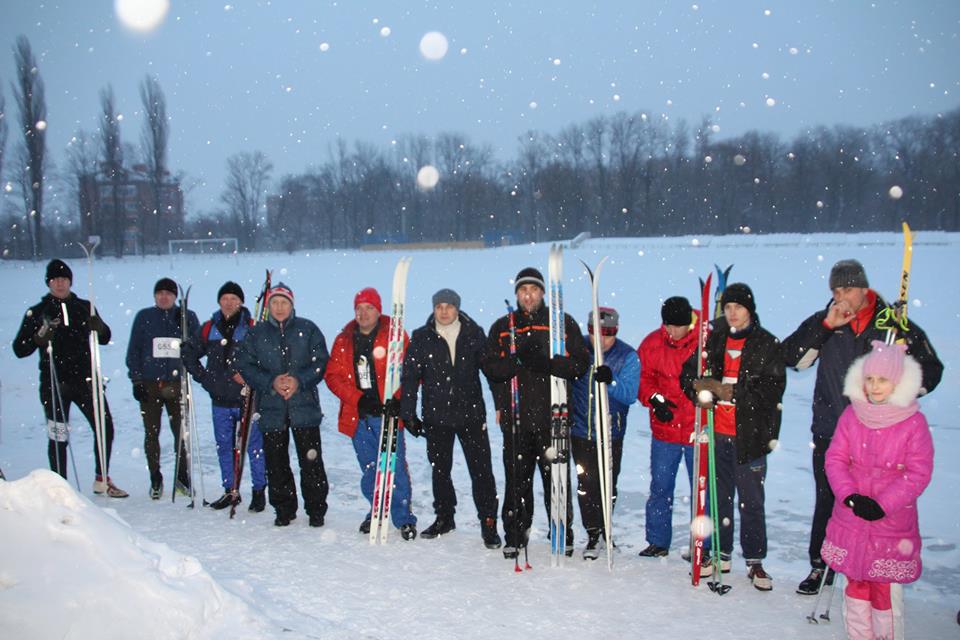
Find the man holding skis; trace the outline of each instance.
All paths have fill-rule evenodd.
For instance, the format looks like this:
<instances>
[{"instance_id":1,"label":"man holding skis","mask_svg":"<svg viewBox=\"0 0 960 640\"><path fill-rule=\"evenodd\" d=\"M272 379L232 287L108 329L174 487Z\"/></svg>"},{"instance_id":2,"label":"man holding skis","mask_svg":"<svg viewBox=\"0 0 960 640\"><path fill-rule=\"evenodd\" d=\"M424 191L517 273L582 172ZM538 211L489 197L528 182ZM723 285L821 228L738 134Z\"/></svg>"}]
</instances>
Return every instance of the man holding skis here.
<instances>
[{"instance_id":1,"label":"man holding skis","mask_svg":"<svg viewBox=\"0 0 960 640\"><path fill-rule=\"evenodd\" d=\"M421 426L427 441L427 454L432 470L435 522L421 532L421 537L429 539L455 530L454 514L457 501L451 475L455 439L459 439L473 486L473 495L484 543L490 549L500 548L502 542L497 530L498 505L480 376L480 360L485 344L485 334L482 328L460 309L461 297L452 289L440 289L432 298L433 312L424 326L414 331L404 358L402 381L401 415L408 431L415 436L420 435ZM422 386L422 422L417 417L418 390Z\"/></svg>"},{"instance_id":2,"label":"man holding skis","mask_svg":"<svg viewBox=\"0 0 960 640\"><path fill-rule=\"evenodd\" d=\"M361 289L354 297L355 318L347 323L334 342L330 361L325 377L328 387L340 400L338 430L351 438L362 474L360 490L372 506L382 421L384 416L400 417L400 401L396 398L382 398L387 375L387 359L390 317L382 314L381 297L375 288ZM397 436L395 487L390 506L390 514L394 525L398 527L404 540L416 539L416 518L411 509L411 483L405 455L405 442L403 429L398 429ZM360 533L369 534L372 514L368 513L360 526ZM404 331L404 346L409 341Z\"/></svg>"},{"instance_id":3,"label":"man holding skis","mask_svg":"<svg viewBox=\"0 0 960 640\"><path fill-rule=\"evenodd\" d=\"M826 568L820 552L835 499L824 469L825 457L839 417L849 403L849 399L843 395L844 378L849 367L855 359L867 353L873 340L884 341L887 331L876 327L877 317L888 305L869 285L863 265L856 260L847 259L837 262L831 269L828 283L833 297L825 308L808 317L782 344L786 365L800 371L819 361L813 398L813 447L812 454L816 496L808 550L812 572L798 585L797 594L816 595L822 582L832 583L832 571L824 576ZM939 384L943 370L943 365L923 330L911 320L908 331L899 334L905 339L908 353L922 366L922 395L931 391Z\"/></svg>"},{"instance_id":4,"label":"man holding skis","mask_svg":"<svg viewBox=\"0 0 960 640\"><path fill-rule=\"evenodd\" d=\"M591 363L589 352L577 322L568 314L563 314L567 354L550 357L549 310L544 303L546 286L542 274L535 268L525 268L518 273L514 282L518 310L513 313L516 339L516 355L511 355L510 314L497 319L488 333L482 368L490 383L500 426L504 434L503 456L506 480L502 518L506 541L503 551L505 558L517 558L520 549L526 546L533 515L533 473L538 467L544 489L545 510L550 513L551 462L544 453L551 443L551 375L571 382L586 373ZM514 424L512 405L511 380L517 378L519 393L519 424ZM573 555L573 528L567 526L566 554ZM572 522L572 499L567 493L567 523Z\"/></svg>"},{"instance_id":5,"label":"man holding skis","mask_svg":"<svg viewBox=\"0 0 960 640\"><path fill-rule=\"evenodd\" d=\"M636 401L640 375L639 359L633 348L618 338L619 315L615 308L599 307L603 364L577 379L573 385L572 407L573 425L571 431L571 448L578 474L578 499L582 523L589 537L583 552L584 559L597 560L601 544L605 539L600 477L603 471L598 466L595 383L606 383L609 398L612 480L611 494L614 506L617 498L617 481L620 470L627 417L630 405ZM589 337L586 341L591 363L593 359L594 318L591 310L587 323Z\"/></svg>"},{"instance_id":6,"label":"man holding skis","mask_svg":"<svg viewBox=\"0 0 960 640\"><path fill-rule=\"evenodd\" d=\"M79 298L71 290L73 273L67 264L57 258L47 264L45 281L49 290L40 302L27 310L13 344L14 353L20 358L26 358L35 351L39 352L40 398L47 419L49 465L52 470L67 478L67 454L69 434L69 412L71 404L76 404L93 429L95 469L94 493L116 498L126 498L128 493L116 487L102 467L99 451L100 437L93 405L91 358L89 339L91 332L95 332L100 345L109 344L111 330L95 312L92 316L90 302ZM101 427L105 446L106 465L109 469L114 430L111 413L104 398L104 423Z\"/></svg>"},{"instance_id":7,"label":"man holding skis","mask_svg":"<svg viewBox=\"0 0 960 640\"><path fill-rule=\"evenodd\" d=\"M160 436L162 412L166 409L177 454L177 476L174 489L185 495L191 495L191 480L187 462L187 452L181 440L181 362L180 344L182 340L181 309L177 304L178 288L175 280L165 277L157 281L154 288L155 305L138 311L133 322L126 357L126 363L133 388L133 396L139 403L144 426L144 449L150 476L150 498L159 500L163 492L163 480L160 461ZM199 324L195 313L187 310L187 337L195 335Z\"/></svg>"},{"instance_id":8,"label":"man holding skis","mask_svg":"<svg viewBox=\"0 0 960 640\"><path fill-rule=\"evenodd\" d=\"M244 292L238 283L228 281L219 289L217 297L219 308L201 327L198 339L184 344L184 364L192 376L210 394L212 403L212 419L224 494L209 506L218 510L239 504L241 498L235 488L234 450L236 442L236 430L242 415L244 380L234 367L235 352L253 324L250 312L244 305ZM262 433L253 421L248 427L247 452L249 457L253 488L249 511L262 512L265 508L266 475ZM199 361L206 356L206 367Z\"/></svg>"}]
</instances>

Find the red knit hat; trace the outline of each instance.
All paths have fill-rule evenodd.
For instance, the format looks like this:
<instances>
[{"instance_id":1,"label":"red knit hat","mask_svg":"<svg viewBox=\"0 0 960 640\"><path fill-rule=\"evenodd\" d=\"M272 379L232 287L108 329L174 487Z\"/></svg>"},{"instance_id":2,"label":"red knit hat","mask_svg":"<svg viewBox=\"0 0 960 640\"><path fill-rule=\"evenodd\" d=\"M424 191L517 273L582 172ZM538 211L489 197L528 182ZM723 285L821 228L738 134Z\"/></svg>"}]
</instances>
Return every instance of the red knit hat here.
<instances>
[{"instance_id":1,"label":"red knit hat","mask_svg":"<svg viewBox=\"0 0 960 640\"><path fill-rule=\"evenodd\" d=\"M354 310L359 304L364 303L369 304L375 308L378 313L382 313L382 304L380 295L375 288L368 287L361 290L355 295L354 302Z\"/></svg>"},{"instance_id":2,"label":"red knit hat","mask_svg":"<svg viewBox=\"0 0 960 640\"><path fill-rule=\"evenodd\" d=\"M291 289L281 282L276 286L271 288L268 293L267 298L267 304L269 305L270 300L275 296L279 296L286 297L293 305L294 301L294 295Z\"/></svg>"}]
</instances>

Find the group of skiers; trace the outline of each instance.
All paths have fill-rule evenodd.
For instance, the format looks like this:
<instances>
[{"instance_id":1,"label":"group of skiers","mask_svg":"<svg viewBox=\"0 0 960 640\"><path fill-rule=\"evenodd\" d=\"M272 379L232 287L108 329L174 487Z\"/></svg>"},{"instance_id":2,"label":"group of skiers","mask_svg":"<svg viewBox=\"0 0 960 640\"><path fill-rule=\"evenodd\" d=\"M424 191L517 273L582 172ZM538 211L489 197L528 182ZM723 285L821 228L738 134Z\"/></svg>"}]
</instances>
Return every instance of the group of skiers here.
<instances>
[{"instance_id":1,"label":"group of skiers","mask_svg":"<svg viewBox=\"0 0 960 640\"><path fill-rule=\"evenodd\" d=\"M564 315L565 353L551 356L545 279L536 268L521 269L514 280L517 311L499 318L486 333L461 307L461 297L450 288L434 293L430 317L406 339L400 392L384 398L389 317L384 314L380 295L373 287L360 290L353 299L353 315L328 350L324 335L314 323L296 314L293 291L281 282L265 291L265 320L254 323L239 284L226 282L217 293L218 310L201 326L192 310L183 319L175 281L161 277L154 289L155 305L137 313L128 345L127 366L144 422L144 445L154 500L163 494L159 441L161 412L166 407L179 457L174 489L190 494L191 484L180 436L182 365L210 395L224 493L213 508L237 507L234 441L246 393L256 394L258 419L247 440L253 491L249 509L263 511L266 490L279 527L296 518L299 501L288 452L291 434L299 460L301 493L310 526L323 527L329 488L322 458L318 386L322 379L339 401L338 430L352 439L361 473L361 492L372 503L382 419L400 420L391 519L406 541L417 536L403 433L425 437L432 475L435 521L419 535L430 539L454 531L457 500L451 477L454 442L460 440L472 483L473 498L484 544L512 559L527 545L534 512L534 477L539 470L550 512L551 377L566 380L570 390L571 452L576 465L579 509L587 537L583 558L596 559L604 543L593 383L604 382L609 390L614 501L629 407L636 400L648 408L652 436L643 557L664 557L670 552L675 481L682 460L693 484L693 429L697 411L713 410L716 446L716 500L721 530L705 541L701 576L731 569L735 503L739 512L741 549L752 585L767 592L774 583L762 564L767 552L764 485L768 454L777 447L787 368L804 369L820 359L813 402L813 463L816 497L809 551L812 572L798 585L798 594L815 594L839 572L847 575L848 630L852 637L867 637L903 623L899 586L920 576L920 545L915 504L932 473L932 441L915 399L937 387L944 368L922 329L911 321L902 345L887 345L875 320L888 306L869 286L864 268L855 260L842 260L832 267L829 282L832 299L782 342L761 326L753 291L742 282L725 286L704 347L705 369L699 367L698 314L685 297L668 297L661 306L661 324L634 349L618 338L619 314L606 306L589 316L587 337L570 315ZM89 369L89 336L106 345L111 331L91 307L71 292L72 272L62 260L52 260L46 269L47 296L27 311L13 347L20 358L40 349L40 396L48 421L50 468L66 477L69 407L74 403L93 426ZM497 424L503 432L504 490L499 508L480 373L491 388ZM96 458L95 492L126 498L107 475L114 423L105 410L106 461ZM595 367L591 337L597 326L605 364ZM567 528L566 554L573 553L573 528ZM567 519L573 521L572 500L567 496ZM370 532L369 511L359 531ZM506 543L499 537L498 510Z\"/></svg>"}]
</instances>

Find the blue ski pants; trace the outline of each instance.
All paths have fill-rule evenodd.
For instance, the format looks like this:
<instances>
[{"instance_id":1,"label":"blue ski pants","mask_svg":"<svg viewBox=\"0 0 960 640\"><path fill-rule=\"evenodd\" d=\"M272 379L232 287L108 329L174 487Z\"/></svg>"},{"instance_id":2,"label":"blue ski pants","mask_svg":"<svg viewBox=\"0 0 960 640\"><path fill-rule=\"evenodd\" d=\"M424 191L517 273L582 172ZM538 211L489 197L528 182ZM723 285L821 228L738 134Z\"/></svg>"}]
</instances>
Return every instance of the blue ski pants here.
<instances>
[{"instance_id":1,"label":"blue ski pants","mask_svg":"<svg viewBox=\"0 0 960 640\"><path fill-rule=\"evenodd\" d=\"M236 434L242 412L242 407L225 407L213 405L212 410L212 419L223 488L226 492L232 489L234 480L234 450ZM256 422L252 422L249 428L247 448L247 454L253 489L260 490L265 488L267 483L265 467L265 458L263 448L263 436Z\"/></svg>"},{"instance_id":2,"label":"blue ski pants","mask_svg":"<svg viewBox=\"0 0 960 640\"><path fill-rule=\"evenodd\" d=\"M682 459L685 464L688 482L692 485L693 459L694 450L692 445L665 442L654 438L651 442L650 462L651 478L649 494L645 509L645 529L647 542L666 549L670 549L672 538L672 520L676 480L678 468Z\"/></svg>"},{"instance_id":3,"label":"blue ski pants","mask_svg":"<svg viewBox=\"0 0 960 640\"><path fill-rule=\"evenodd\" d=\"M372 506L382 416L366 416L358 420L357 429L352 440L357 459L362 472L361 492ZM405 453L404 431L400 430L397 434L397 450L394 480L394 490L390 504L391 518L394 526L400 527L406 524L416 524L417 520L411 510L411 483Z\"/></svg>"}]
</instances>

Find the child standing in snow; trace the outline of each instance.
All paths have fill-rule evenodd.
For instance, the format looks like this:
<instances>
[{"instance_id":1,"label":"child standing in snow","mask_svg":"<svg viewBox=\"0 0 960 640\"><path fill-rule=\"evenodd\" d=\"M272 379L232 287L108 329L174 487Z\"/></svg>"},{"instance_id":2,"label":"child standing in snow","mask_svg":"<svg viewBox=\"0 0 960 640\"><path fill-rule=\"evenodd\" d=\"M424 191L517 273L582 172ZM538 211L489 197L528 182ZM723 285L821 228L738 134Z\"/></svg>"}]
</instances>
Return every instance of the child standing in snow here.
<instances>
[{"instance_id":1,"label":"child standing in snow","mask_svg":"<svg viewBox=\"0 0 960 640\"><path fill-rule=\"evenodd\" d=\"M874 340L872 351L854 362L846 375L844 393L852 402L839 419L836 431L826 455L825 468L834 495L846 497L834 504L821 554L829 566L847 577L848 584L845 590L846 630L850 639L885 639L903 638L902 584L916 581L922 572L920 539L916 501L931 480L934 450L929 427L916 401L921 385L922 372L919 364L906 353L905 345L889 345Z\"/></svg>"}]
</instances>

